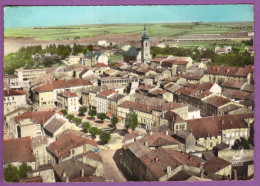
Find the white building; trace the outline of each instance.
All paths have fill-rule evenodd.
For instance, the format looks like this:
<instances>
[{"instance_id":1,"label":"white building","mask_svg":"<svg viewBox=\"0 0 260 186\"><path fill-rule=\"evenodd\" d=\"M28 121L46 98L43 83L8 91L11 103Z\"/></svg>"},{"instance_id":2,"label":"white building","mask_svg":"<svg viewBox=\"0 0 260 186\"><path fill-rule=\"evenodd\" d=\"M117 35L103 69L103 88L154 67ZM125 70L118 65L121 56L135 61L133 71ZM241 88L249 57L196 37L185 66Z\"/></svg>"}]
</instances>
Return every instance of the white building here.
<instances>
[{"instance_id":1,"label":"white building","mask_svg":"<svg viewBox=\"0 0 260 186\"><path fill-rule=\"evenodd\" d=\"M57 94L57 107L62 108L60 109L64 109L68 111L68 113L71 113L78 112L79 108L79 99L76 93L72 91L68 90L64 90L66 91Z\"/></svg>"},{"instance_id":2,"label":"white building","mask_svg":"<svg viewBox=\"0 0 260 186\"><path fill-rule=\"evenodd\" d=\"M40 77L45 75L46 73L45 69L19 69L15 70L14 74L17 75L19 84L19 86L28 88L30 86L30 82L36 78Z\"/></svg>"},{"instance_id":3,"label":"white building","mask_svg":"<svg viewBox=\"0 0 260 186\"><path fill-rule=\"evenodd\" d=\"M26 98L26 92L25 92L21 90L17 90L7 89L9 90L4 90L4 114L10 113L11 112L20 107L27 105Z\"/></svg>"},{"instance_id":4,"label":"white building","mask_svg":"<svg viewBox=\"0 0 260 186\"><path fill-rule=\"evenodd\" d=\"M117 93L115 90L108 89L108 90L103 91L97 94L97 113L108 113L109 101L110 100L106 99L112 96Z\"/></svg>"}]
</instances>

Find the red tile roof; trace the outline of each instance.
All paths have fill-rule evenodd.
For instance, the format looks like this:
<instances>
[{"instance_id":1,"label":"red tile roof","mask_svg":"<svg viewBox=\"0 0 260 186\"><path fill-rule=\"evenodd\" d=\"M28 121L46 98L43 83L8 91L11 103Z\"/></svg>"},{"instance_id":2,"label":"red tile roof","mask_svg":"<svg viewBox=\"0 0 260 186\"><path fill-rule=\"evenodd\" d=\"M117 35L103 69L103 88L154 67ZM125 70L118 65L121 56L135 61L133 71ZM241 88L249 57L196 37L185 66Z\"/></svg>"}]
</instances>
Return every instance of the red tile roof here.
<instances>
[{"instance_id":1,"label":"red tile roof","mask_svg":"<svg viewBox=\"0 0 260 186\"><path fill-rule=\"evenodd\" d=\"M61 80L53 81L49 84L46 84L41 86L34 89L33 91L40 92L48 92L52 91L56 89L61 89L75 87L82 86L91 85L93 84L88 81L83 79L73 79L69 80Z\"/></svg>"},{"instance_id":2,"label":"red tile roof","mask_svg":"<svg viewBox=\"0 0 260 186\"><path fill-rule=\"evenodd\" d=\"M221 158L214 156L216 157L214 157L207 161L204 165L204 169L206 174L213 174L227 167L233 163L231 163Z\"/></svg>"},{"instance_id":3,"label":"red tile roof","mask_svg":"<svg viewBox=\"0 0 260 186\"><path fill-rule=\"evenodd\" d=\"M149 105L142 104L137 102L131 101L126 101L124 102L118 106L131 109L134 109L140 111L147 112L151 112L154 107Z\"/></svg>"},{"instance_id":4,"label":"red tile roof","mask_svg":"<svg viewBox=\"0 0 260 186\"><path fill-rule=\"evenodd\" d=\"M166 93L167 93L167 91L160 89L156 89L158 90L155 90L149 93L151 94L158 95L162 95Z\"/></svg>"},{"instance_id":5,"label":"red tile roof","mask_svg":"<svg viewBox=\"0 0 260 186\"><path fill-rule=\"evenodd\" d=\"M14 117L16 123L20 122L18 121L24 119L30 119L28 118L34 119L36 123L44 125L47 120L53 116L56 112L49 110L51 111L47 111L35 112L29 111L22 114Z\"/></svg>"},{"instance_id":6,"label":"red tile roof","mask_svg":"<svg viewBox=\"0 0 260 186\"><path fill-rule=\"evenodd\" d=\"M188 94L189 95L197 92L198 90L186 87L181 87L175 91L176 92L174 93L179 95L183 93L184 94Z\"/></svg>"},{"instance_id":7,"label":"red tile roof","mask_svg":"<svg viewBox=\"0 0 260 186\"><path fill-rule=\"evenodd\" d=\"M107 67L109 66L103 63L98 63L93 66L95 67Z\"/></svg>"},{"instance_id":8,"label":"red tile roof","mask_svg":"<svg viewBox=\"0 0 260 186\"><path fill-rule=\"evenodd\" d=\"M197 84L199 85L195 88L198 90L205 91L209 91L215 83L209 82L204 82L200 84Z\"/></svg>"},{"instance_id":9,"label":"red tile roof","mask_svg":"<svg viewBox=\"0 0 260 186\"><path fill-rule=\"evenodd\" d=\"M232 101L230 99L219 96L216 95L216 96L211 97L203 101L206 102L217 107L219 107L228 103Z\"/></svg>"},{"instance_id":10,"label":"red tile roof","mask_svg":"<svg viewBox=\"0 0 260 186\"><path fill-rule=\"evenodd\" d=\"M199 167L200 163L192 156L186 153L169 149L160 148L157 150L151 151L151 152L141 157L140 159L151 171L157 179L159 179L163 176L167 174L167 166L170 166L172 170L182 165L186 165L195 167Z\"/></svg>"},{"instance_id":11,"label":"red tile roof","mask_svg":"<svg viewBox=\"0 0 260 186\"><path fill-rule=\"evenodd\" d=\"M168 120L169 121L173 121L174 123L183 122L185 121L179 116L179 115L172 111L167 111L164 116L164 118Z\"/></svg>"},{"instance_id":12,"label":"red tile roof","mask_svg":"<svg viewBox=\"0 0 260 186\"><path fill-rule=\"evenodd\" d=\"M43 178L40 176L36 176L36 177L22 178L19 180L19 183L34 183L43 182Z\"/></svg>"},{"instance_id":13,"label":"red tile roof","mask_svg":"<svg viewBox=\"0 0 260 186\"><path fill-rule=\"evenodd\" d=\"M173 65L187 65L189 61L185 61L173 60L166 60L162 62L161 66L166 67L171 67Z\"/></svg>"},{"instance_id":14,"label":"red tile roof","mask_svg":"<svg viewBox=\"0 0 260 186\"><path fill-rule=\"evenodd\" d=\"M160 62L166 58L160 57L158 57L151 60L153 62Z\"/></svg>"},{"instance_id":15,"label":"red tile roof","mask_svg":"<svg viewBox=\"0 0 260 186\"><path fill-rule=\"evenodd\" d=\"M195 96L197 98L201 99L210 95L211 94L213 94L209 91L203 91L203 92Z\"/></svg>"},{"instance_id":16,"label":"red tile roof","mask_svg":"<svg viewBox=\"0 0 260 186\"><path fill-rule=\"evenodd\" d=\"M29 162L34 162L35 160L34 154L33 153L31 137L24 137L22 138L18 138L14 139L4 140L4 163L20 162L24 163Z\"/></svg>"},{"instance_id":17,"label":"red tile roof","mask_svg":"<svg viewBox=\"0 0 260 186\"><path fill-rule=\"evenodd\" d=\"M26 92L21 90L17 90L7 89L9 90L4 90L4 97L13 96L27 95L26 94Z\"/></svg>"},{"instance_id":18,"label":"red tile roof","mask_svg":"<svg viewBox=\"0 0 260 186\"><path fill-rule=\"evenodd\" d=\"M70 155L70 150L77 147L81 146L85 144L89 144L93 146L97 147L97 145L96 141L82 137L72 134L68 134L61 137L57 140L49 145L47 148L49 150L59 158L65 158Z\"/></svg>"},{"instance_id":19,"label":"red tile roof","mask_svg":"<svg viewBox=\"0 0 260 186\"><path fill-rule=\"evenodd\" d=\"M241 67L235 67L219 66L208 66L207 70L203 73L208 74L224 75L235 76L244 76L244 77L248 75L250 73L250 69Z\"/></svg>"},{"instance_id":20,"label":"red tile roof","mask_svg":"<svg viewBox=\"0 0 260 186\"><path fill-rule=\"evenodd\" d=\"M165 88L165 89L169 89L173 86L177 84L174 83L169 83Z\"/></svg>"},{"instance_id":21,"label":"red tile roof","mask_svg":"<svg viewBox=\"0 0 260 186\"><path fill-rule=\"evenodd\" d=\"M189 131L191 131L196 138L201 138L221 135L221 130L239 128L248 128L248 124L245 121L245 119L254 117L254 113L249 113L251 114L240 114L234 115L214 116L196 119L188 120L187 123L187 127Z\"/></svg>"},{"instance_id":22,"label":"red tile roof","mask_svg":"<svg viewBox=\"0 0 260 186\"><path fill-rule=\"evenodd\" d=\"M99 93L98 94L98 95L107 97L108 96L112 94L117 93L117 91L110 89L106 90L105 90Z\"/></svg>"},{"instance_id":23,"label":"red tile roof","mask_svg":"<svg viewBox=\"0 0 260 186\"><path fill-rule=\"evenodd\" d=\"M74 97L78 97L76 93L72 91L68 90L67 90L63 92L58 94L59 95L69 98Z\"/></svg>"},{"instance_id":24,"label":"red tile roof","mask_svg":"<svg viewBox=\"0 0 260 186\"><path fill-rule=\"evenodd\" d=\"M156 87L152 85L142 85L138 87L137 86L136 90L144 90L148 91Z\"/></svg>"},{"instance_id":25,"label":"red tile roof","mask_svg":"<svg viewBox=\"0 0 260 186\"><path fill-rule=\"evenodd\" d=\"M241 82L229 80L227 81L225 81L222 85L222 86L227 87L235 88L240 89L245 83L246 82Z\"/></svg>"}]
</instances>

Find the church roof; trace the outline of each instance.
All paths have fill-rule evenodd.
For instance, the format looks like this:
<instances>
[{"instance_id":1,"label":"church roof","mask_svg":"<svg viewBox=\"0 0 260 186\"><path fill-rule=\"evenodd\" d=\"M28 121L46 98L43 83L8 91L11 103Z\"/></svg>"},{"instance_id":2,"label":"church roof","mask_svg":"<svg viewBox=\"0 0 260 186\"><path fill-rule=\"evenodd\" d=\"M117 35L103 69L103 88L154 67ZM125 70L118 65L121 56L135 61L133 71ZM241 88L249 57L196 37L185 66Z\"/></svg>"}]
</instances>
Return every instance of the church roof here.
<instances>
[{"instance_id":1,"label":"church roof","mask_svg":"<svg viewBox=\"0 0 260 186\"><path fill-rule=\"evenodd\" d=\"M141 50L141 48L132 47L128 49L124 54L124 56L130 56L134 57L138 56L138 55Z\"/></svg>"}]
</instances>

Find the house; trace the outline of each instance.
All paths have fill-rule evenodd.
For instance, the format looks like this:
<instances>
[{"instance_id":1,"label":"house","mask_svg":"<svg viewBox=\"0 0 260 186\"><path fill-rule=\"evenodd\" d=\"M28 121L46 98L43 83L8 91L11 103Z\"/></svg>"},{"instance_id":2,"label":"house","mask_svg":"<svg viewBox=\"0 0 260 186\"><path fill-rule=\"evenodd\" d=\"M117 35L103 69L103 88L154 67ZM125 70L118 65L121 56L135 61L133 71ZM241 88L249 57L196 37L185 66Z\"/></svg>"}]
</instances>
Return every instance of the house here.
<instances>
[{"instance_id":1,"label":"house","mask_svg":"<svg viewBox=\"0 0 260 186\"><path fill-rule=\"evenodd\" d=\"M70 65L79 64L81 59L83 58L83 54L81 55L70 55L66 61L64 62L68 65Z\"/></svg>"},{"instance_id":2,"label":"house","mask_svg":"<svg viewBox=\"0 0 260 186\"><path fill-rule=\"evenodd\" d=\"M59 136L65 132L65 131L70 130L80 131L81 129L73 123L71 123L62 115L64 114L59 113L55 113L53 116L46 121L43 127L45 134L45 135L48 139L48 141L49 143L54 141L57 140L58 136Z\"/></svg>"},{"instance_id":3,"label":"house","mask_svg":"<svg viewBox=\"0 0 260 186\"><path fill-rule=\"evenodd\" d=\"M27 177L28 175L29 180L34 180L34 178L41 177L42 181L45 183L53 183L55 182L55 178L54 173L53 166L49 164L44 164L46 165L41 165L37 167L37 170L29 171Z\"/></svg>"},{"instance_id":4,"label":"house","mask_svg":"<svg viewBox=\"0 0 260 186\"><path fill-rule=\"evenodd\" d=\"M67 160L65 160L58 164L55 164L53 167L56 180L56 182L70 182L75 179L81 176L92 176L95 174L96 168L82 162L74 158L71 159Z\"/></svg>"},{"instance_id":5,"label":"house","mask_svg":"<svg viewBox=\"0 0 260 186\"><path fill-rule=\"evenodd\" d=\"M84 55L84 57L80 60L80 64L85 65L83 66L91 67L97 64L98 63L103 63L107 65L108 65L108 57L101 52L99 51L91 51Z\"/></svg>"},{"instance_id":6,"label":"house","mask_svg":"<svg viewBox=\"0 0 260 186\"><path fill-rule=\"evenodd\" d=\"M209 150L213 149L213 147L223 142L229 145L229 146L233 146L236 139L238 139L242 137L246 139L248 139L249 135L249 128L252 121L249 119L254 117L252 112L252 114L244 114L232 115L216 116L206 117L197 119L187 120L187 130L191 132L193 132L192 133L196 139L196 143L207 148Z\"/></svg>"},{"instance_id":7,"label":"house","mask_svg":"<svg viewBox=\"0 0 260 186\"><path fill-rule=\"evenodd\" d=\"M235 106L239 108L243 107L244 106L240 104L232 101L229 99L223 96L212 94L201 99L202 103L201 108L201 115L202 117L218 115L224 115L223 111L222 113L221 110L222 108L228 106L230 107Z\"/></svg>"},{"instance_id":8,"label":"house","mask_svg":"<svg viewBox=\"0 0 260 186\"><path fill-rule=\"evenodd\" d=\"M218 54L227 54L232 52L232 47L230 46L219 46L215 47L215 53Z\"/></svg>"},{"instance_id":9,"label":"house","mask_svg":"<svg viewBox=\"0 0 260 186\"><path fill-rule=\"evenodd\" d=\"M88 151L93 150L98 147L96 141L82 137L72 134L68 134L61 137L55 141L50 144L47 148L48 156L49 163L54 164L52 165L59 164L64 161L68 160L78 155Z\"/></svg>"},{"instance_id":10,"label":"house","mask_svg":"<svg viewBox=\"0 0 260 186\"><path fill-rule=\"evenodd\" d=\"M16 126L12 124L12 121L14 117L22 114L25 112L29 111L30 109L31 108L21 107L5 115L4 116L4 127L7 131L9 135L13 138L15 137L16 131Z\"/></svg>"},{"instance_id":11,"label":"house","mask_svg":"<svg viewBox=\"0 0 260 186\"><path fill-rule=\"evenodd\" d=\"M224 82L223 83L221 86L224 92L226 89L239 90L246 84L245 82L241 82L232 80L228 80Z\"/></svg>"},{"instance_id":12,"label":"house","mask_svg":"<svg viewBox=\"0 0 260 186\"><path fill-rule=\"evenodd\" d=\"M74 92L69 90L64 90L66 91L57 94L57 107L63 110L64 109L68 111L68 113L73 113L78 112L79 108L79 99L78 95Z\"/></svg>"},{"instance_id":13,"label":"house","mask_svg":"<svg viewBox=\"0 0 260 186\"><path fill-rule=\"evenodd\" d=\"M31 137L21 137L23 138L14 139L4 140L3 145L3 159L4 167L6 167L10 164L18 168L21 164L26 163L27 163L27 165L31 166L33 170L37 167L35 167L35 162L36 160L34 154L33 155L32 142Z\"/></svg>"},{"instance_id":14,"label":"house","mask_svg":"<svg viewBox=\"0 0 260 186\"><path fill-rule=\"evenodd\" d=\"M14 130L9 132L13 134L13 136L16 138L26 137L29 136L33 138L39 136L45 136L45 133L43 129L43 125L55 114L55 112L51 110L47 111L43 111L39 112L31 111L24 112L23 114L16 116L11 120L10 125Z\"/></svg>"},{"instance_id":15,"label":"house","mask_svg":"<svg viewBox=\"0 0 260 186\"><path fill-rule=\"evenodd\" d=\"M150 129L151 129L154 124L153 118L152 115L152 108L153 110L154 106L147 105L132 101L126 101L118 105L118 116L123 118L124 121L126 117L127 117L130 112L131 111L135 111L138 116L139 127L145 128L149 130Z\"/></svg>"},{"instance_id":16,"label":"house","mask_svg":"<svg viewBox=\"0 0 260 186\"><path fill-rule=\"evenodd\" d=\"M163 114L160 118L159 123L160 121L160 125L166 125L172 130L174 134L178 132L180 130L187 130L187 122L184 121L178 114L173 111L169 110L171 111L168 111L164 113Z\"/></svg>"},{"instance_id":17,"label":"house","mask_svg":"<svg viewBox=\"0 0 260 186\"><path fill-rule=\"evenodd\" d=\"M166 60L167 57L158 57L151 59L151 65L150 66L154 68L159 67L161 66L162 62Z\"/></svg>"},{"instance_id":18,"label":"house","mask_svg":"<svg viewBox=\"0 0 260 186\"><path fill-rule=\"evenodd\" d=\"M93 108L96 109L97 107L97 96L96 96L98 93L108 89L108 87L106 86L94 86L87 88L88 89L82 91L81 94L82 96L81 101L82 105L88 106L93 109Z\"/></svg>"},{"instance_id":19,"label":"house","mask_svg":"<svg viewBox=\"0 0 260 186\"><path fill-rule=\"evenodd\" d=\"M29 88L30 84L31 81L38 77L44 76L46 74L46 70L44 69L16 69L14 73L18 78L18 85L25 88Z\"/></svg>"},{"instance_id":20,"label":"house","mask_svg":"<svg viewBox=\"0 0 260 186\"><path fill-rule=\"evenodd\" d=\"M110 89L109 89L98 93L97 96L97 113L108 113L109 102L108 99L109 98L118 92L115 91Z\"/></svg>"},{"instance_id":21,"label":"house","mask_svg":"<svg viewBox=\"0 0 260 186\"><path fill-rule=\"evenodd\" d=\"M192 65L193 60L189 57L170 56L168 56L166 60L165 60L161 63L161 67L165 69L171 69L172 73L172 75L181 74L185 74L188 67Z\"/></svg>"},{"instance_id":22,"label":"house","mask_svg":"<svg viewBox=\"0 0 260 186\"><path fill-rule=\"evenodd\" d=\"M206 175L214 174L222 176L225 176L231 179L232 171L232 163L229 162L221 158L217 157L214 157L209 160L203 165L205 172Z\"/></svg>"},{"instance_id":23,"label":"house","mask_svg":"<svg viewBox=\"0 0 260 186\"><path fill-rule=\"evenodd\" d=\"M4 114L7 114L21 107L23 107L27 105L26 96L26 92L21 90L17 90L7 89L8 90L4 90Z\"/></svg>"},{"instance_id":24,"label":"house","mask_svg":"<svg viewBox=\"0 0 260 186\"><path fill-rule=\"evenodd\" d=\"M250 46L246 46L245 48L245 52L246 51L252 55L254 55L254 47Z\"/></svg>"},{"instance_id":25,"label":"house","mask_svg":"<svg viewBox=\"0 0 260 186\"><path fill-rule=\"evenodd\" d=\"M218 66L208 66L206 71L204 71L204 75L201 80L203 82L215 82L220 85L222 85L222 83L228 80L230 80L238 82L245 82L250 83L253 77L252 74L253 70L251 69L246 68L242 67L236 67Z\"/></svg>"},{"instance_id":26,"label":"house","mask_svg":"<svg viewBox=\"0 0 260 186\"><path fill-rule=\"evenodd\" d=\"M32 90L33 94L34 103L38 106L41 107L54 107L54 106L57 102L57 94L65 91L66 90L76 91L77 90L82 88L86 88L91 86L92 85L89 81L81 79L73 79L69 80L62 80L52 81L48 84L43 85Z\"/></svg>"},{"instance_id":27,"label":"house","mask_svg":"<svg viewBox=\"0 0 260 186\"><path fill-rule=\"evenodd\" d=\"M117 116L118 114L118 105L119 105L125 101L130 100L130 97L127 95L116 93L114 94L108 98L108 112L107 114L113 115Z\"/></svg>"},{"instance_id":28,"label":"house","mask_svg":"<svg viewBox=\"0 0 260 186\"><path fill-rule=\"evenodd\" d=\"M84 79L85 77L89 76L94 75L94 72L90 69L86 68L78 74L78 78L76 74L76 78Z\"/></svg>"},{"instance_id":29,"label":"house","mask_svg":"<svg viewBox=\"0 0 260 186\"><path fill-rule=\"evenodd\" d=\"M4 76L4 80L5 84L9 86L11 89L20 88L22 87L19 85L18 76L14 74L10 74L12 75L6 75Z\"/></svg>"},{"instance_id":30,"label":"house","mask_svg":"<svg viewBox=\"0 0 260 186\"><path fill-rule=\"evenodd\" d=\"M123 160L125 168L130 172L134 180L139 181L167 181L169 180L180 171L187 170L191 170L192 172L199 173L201 172L200 163L191 155L187 154L183 152L177 151L171 149L159 148L153 151L143 144L136 141L136 142L123 146Z\"/></svg>"},{"instance_id":31,"label":"house","mask_svg":"<svg viewBox=\"0 0 260 186\"><path fill-rule=\"evenodd\" d=\"M179 132L178 130L174 136L174 138L178 140L179 141L184 144L184 148L183 150L187 153L196 151L195 150L196 140L192 133L190 131L184 130L179 130Z\"/></svg>"},{"instance_id":32,"label":"house","mask_svg":"<svg viewBox=\"0 0 260 186\"><path fill-rule=\"evenodd\" d=\"M48 162L47 157L47 153L46 148L48 145L48 139L46 137L38 136L33 138L32 139L32 147L33 153L35 157L35 165L36 169L37 169L42 166L47 164Z\"/></svg>"}]
</instances>

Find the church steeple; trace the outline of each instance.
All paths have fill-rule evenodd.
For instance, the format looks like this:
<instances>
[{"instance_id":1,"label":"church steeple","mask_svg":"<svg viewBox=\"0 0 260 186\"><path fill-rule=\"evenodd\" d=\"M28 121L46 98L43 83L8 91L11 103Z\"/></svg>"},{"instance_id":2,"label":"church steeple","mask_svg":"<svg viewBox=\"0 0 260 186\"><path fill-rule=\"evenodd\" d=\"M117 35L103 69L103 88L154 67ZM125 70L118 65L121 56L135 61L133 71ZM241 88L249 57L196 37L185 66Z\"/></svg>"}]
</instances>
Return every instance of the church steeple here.
<instances>
[{"instance_id":1,"label":"church steeple","mask_svg":"<svg viewBox=\"0 0 260 186\"><path fill-rule=\"evenodd\" d=\"M151 59L150 48L150 40L149 38L147 26L145 24L144 28L144 32L141 38L141 43L142 47L141 54L141 59L142 63L150 63Z\"/></svg>"},{"instance_id":2,"label":"church steeple","mask_svg":"<svg viewBox=\"0 0 260 186\"><path fill-rule=\"evenodd\" d=\"M144 28L144 32L142 38L142 40L149 40L148 29L147 31L147 26L145 24Z\"/></svg>"}]
</instances>

